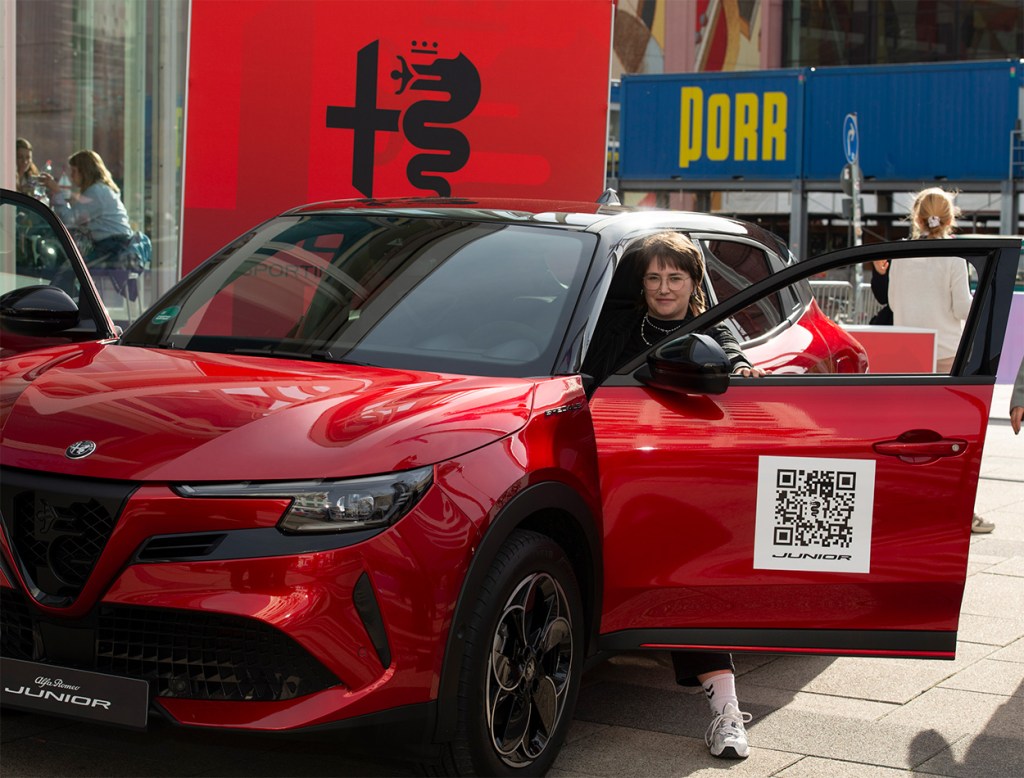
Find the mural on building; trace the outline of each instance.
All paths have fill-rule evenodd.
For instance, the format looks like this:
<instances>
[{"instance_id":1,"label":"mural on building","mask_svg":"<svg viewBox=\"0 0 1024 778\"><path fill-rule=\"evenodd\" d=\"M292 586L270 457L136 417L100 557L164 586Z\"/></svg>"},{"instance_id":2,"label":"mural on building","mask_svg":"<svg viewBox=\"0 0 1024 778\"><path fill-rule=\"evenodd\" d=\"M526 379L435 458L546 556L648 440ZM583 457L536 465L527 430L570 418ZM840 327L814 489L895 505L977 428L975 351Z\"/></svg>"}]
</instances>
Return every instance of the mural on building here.
<instances>
[{"instance_id":1,"label":"mural on building","mask_svg":"<svg viewBox=\"0 0 1024 778\"><path fill-rule=\"evenodd\" d=\"M697 48L695 62L695 71L733 71L757 69L761 67L760 39L762 1L758 0L698 0L697 35Z\"/></svg>"},{"instance_id":2,"label":"mural on building","mask_svg":"<svg viewBox=\"0 0 1024 778\"><path fill-rule=\"evenodd\" d=\"M668 72L721 71L753 70L763 67L761 52L762 0L619 0L616 11L614 37L613 77L617 78L624 74L659 74ZM675 66L666 65L670 60Z\"/></svg>"},{"instance_id":3,"label":"mural on building","mask_svg":"<svg viewBox=\"0 0 1024 778\"><path fill-rule=\"evenodd\" d=\"M664 73L665 21L666 0L619 0L616 10L614 25L613 64L613 76L617 78L624 73Z\"/></svg>"}]
</instances>

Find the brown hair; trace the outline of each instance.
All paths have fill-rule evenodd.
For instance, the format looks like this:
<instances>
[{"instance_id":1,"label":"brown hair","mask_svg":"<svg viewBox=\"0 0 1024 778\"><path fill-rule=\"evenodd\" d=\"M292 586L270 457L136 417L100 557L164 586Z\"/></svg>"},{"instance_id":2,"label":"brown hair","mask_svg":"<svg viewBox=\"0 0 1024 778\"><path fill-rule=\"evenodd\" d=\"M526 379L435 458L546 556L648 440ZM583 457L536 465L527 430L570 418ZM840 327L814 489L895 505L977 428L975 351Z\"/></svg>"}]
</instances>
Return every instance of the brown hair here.
<instances>
[{"instance_id":1,"label":"brown hair","mask_svg":"<svg viewBox=\"0 0 1024 778\"><path fill-rule=\"evenodd\" d=\"M32 149L32 145L27 139L18 137L20 138L16 138L16 151L23 149L29 151L31 156ZM34 161L30 161L25 175L35 176L39 175L39 170Z\"/></svg>"},{"instance_id":2,"label":"brown hair","mask_svg":"<svg viewBox=\"0 0 1024 778\"><path fill-rule=\"evenodd\" d=\"M924 237L933 238L944 238L951 234L955 226L954 221L960 214L960 210L954 203L955 193L948 192L939 187L931 187L921 191L915 196L911 210L911 236L915 239Z\"/></svg>"},{"instance_id":3,"label":"brown hair","mask_svg":"<svg viewBox=\"0 0 1024 778\"><path fill-rule=\"evenodd\" d=\"M93 184L100 182L111 188L114 192L119 194L119 189L113 180L100 155L92 150L80 150L69 157L68 163L77 169L81 177L81 190L83 191Z\"/></svg>"},{"instance_id":4,"label":"brown hair","mask_svg":"<svg viewBox=\"0 0 1024 778\"><path fill-rule=\"evenodd\" d=\"M705 263L700 249L685 235L672 231L665 231L649 235L640 242L635 254L634 259L637 274L641 279L651 263L656 261L659 266L670 267L687 273L693 281L694 288L690 298L689 307L691 313L696 316L704 312L707 307L703 289L705 273Z\"/></svg>"}]
</instances>

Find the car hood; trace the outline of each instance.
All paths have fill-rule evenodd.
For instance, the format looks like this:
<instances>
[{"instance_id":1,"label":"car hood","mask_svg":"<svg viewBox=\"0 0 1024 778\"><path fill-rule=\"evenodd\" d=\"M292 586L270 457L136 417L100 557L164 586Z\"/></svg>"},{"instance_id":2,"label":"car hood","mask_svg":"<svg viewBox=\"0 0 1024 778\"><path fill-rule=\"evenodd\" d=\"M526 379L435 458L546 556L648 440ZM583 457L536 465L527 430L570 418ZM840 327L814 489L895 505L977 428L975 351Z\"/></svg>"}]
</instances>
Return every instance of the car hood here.
<instances>
[{"instance_id":1,"label":"car hood","mask_svg":"<svg viewBox=\"0 0 1024 778\"><path fill-rule=\"evenodd\" d=\"M534 382L521 379L472 377L286 360L90 344L39 351L6 361L0 371L0 457L5 465L87 477L158 481L288 480L384 473L436 463L490 443L521 428L529 417ZM96 453L79 460L66 457L67 446L85 439L96 443Z\"/></svg>"}]
</instances>

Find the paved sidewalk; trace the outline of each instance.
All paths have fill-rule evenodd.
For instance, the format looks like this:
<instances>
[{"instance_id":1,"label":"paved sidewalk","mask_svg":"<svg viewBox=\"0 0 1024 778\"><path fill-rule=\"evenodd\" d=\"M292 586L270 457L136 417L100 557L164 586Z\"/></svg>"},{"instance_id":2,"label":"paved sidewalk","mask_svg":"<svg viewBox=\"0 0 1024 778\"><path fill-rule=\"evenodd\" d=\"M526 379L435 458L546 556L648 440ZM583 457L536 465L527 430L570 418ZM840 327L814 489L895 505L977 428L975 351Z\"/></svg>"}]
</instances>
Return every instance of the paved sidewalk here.
<instances>
[{"instance_id":1,"label":"paved sidewalk","mask_svg":"<svg viewBox=\"0 0 1024 778\"><path fill-rule=\"evenodd\" d=\"M703 697L674 685L667 654L634 654L618 657L588 673L569 738L550 776L656 777L703 776L806 778L891 778L910 774L984 778L1024 777L1024 435L1014 438L1007 419L1009 387L997 385L977 501L979 511L998 526L992 535L973 537L956 661L844 659L817 657L737 656L741 704L755 717L749 727L752 755L742 763L711 759L702 740L709 718ZM0 724L0 772L6 776L411 776L407 765L387 759L387 749L360 749L360 743L311 744L179 730L158 723L149 733L128 732L39 716L3 714Z\"/></svg>"}]
</instances>

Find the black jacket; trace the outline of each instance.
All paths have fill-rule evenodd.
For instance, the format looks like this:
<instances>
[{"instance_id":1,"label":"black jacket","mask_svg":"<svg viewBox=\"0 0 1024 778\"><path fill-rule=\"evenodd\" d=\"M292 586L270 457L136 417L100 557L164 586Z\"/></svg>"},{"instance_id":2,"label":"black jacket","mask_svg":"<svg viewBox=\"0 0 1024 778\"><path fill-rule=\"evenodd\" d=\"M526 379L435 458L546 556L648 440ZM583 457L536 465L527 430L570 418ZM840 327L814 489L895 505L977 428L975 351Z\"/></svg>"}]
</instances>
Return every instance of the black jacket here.
<instances>
[{"instance_id":1,"label":"black jacket","mask_svg":"<svg viewBox=\"0 0 1024 778\"><path fill-rule=\"evenodd\" d=\"M600 383L617 368L639 354L641 350L628 348L640 329L645 313L643 309L621 309L602 313L583 363L582 372L595 378L596 382ZM723 349L731 362L733 371L738 367L750 367L751 363L745 356L731 330L724 323L710 327L706 334L715 339ZM681 323L686 323L695 317L689 311Z\"/></svg>"}]
</instances>

